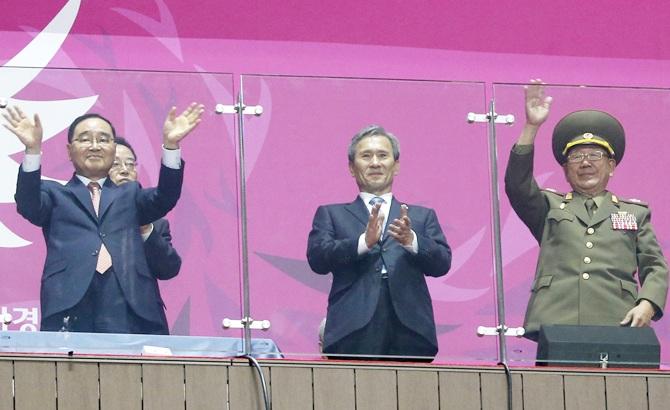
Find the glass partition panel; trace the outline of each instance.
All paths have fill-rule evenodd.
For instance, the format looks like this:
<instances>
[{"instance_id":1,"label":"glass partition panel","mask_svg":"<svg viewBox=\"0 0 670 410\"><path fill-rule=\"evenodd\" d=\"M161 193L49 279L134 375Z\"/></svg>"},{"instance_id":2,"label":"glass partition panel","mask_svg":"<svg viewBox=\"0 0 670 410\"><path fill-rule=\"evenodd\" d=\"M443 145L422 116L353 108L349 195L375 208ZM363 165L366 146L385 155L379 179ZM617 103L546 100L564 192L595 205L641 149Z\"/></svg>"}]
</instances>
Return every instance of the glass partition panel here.
<instances>
[{"instance_id":1,"label":"glass partition panel","mask_svg":"<svg viewBox=\"0 0 670 410\"><path fill-rule=\"evenodd\" d=\"M177 354L234 354L240 350L240 330L221 330L222 317L241 318L237 205L236 162L234 135L234 119L216 115L213 110L217 103L232 104L233 76L225 74L4 68L0 72L0 95L11 105L20 105L29 117L38 112L44 129L41 165L43 178L65 183L73 177L73 165L67 158L67 128L76 117L88 112L100 113L112 122L118 136L123 136L132 144L137 158L137 178L146 187L157 185L161 161L163 125L170 107L176 106L178 115L193 101L204 103L206 110L198 127L182 143L182 157L186 162L183 187L178 204L167 216L169 232L162 223L154 225L153 235L171 235L172 242L182 261L180 273L172 279L159 281L161 295L166 307L167 325L172 335L196 337L196 342L119 336L117 347L109 346L110 338L84 337L71 332L68 343L77 344L75 352L97 350L135 354L137 346L151 345L169 347ZM41 230L17 214L14 196L18 166L23 160L23 147L15 136L2 126L0 131L4 154L0 233L1 280L0 303L4 320L1 330L9 332L38 330L41 316L40 287L46 252L45 242ZM161 304L151 284L152 277L137 277L142 269L128 267L132 260L123 258L131 249L119 237L112 232L117 228L111 223L100 228L102 236L107 225L111 231L107 237L114 267L126 301L150 298ZM70 222L51 220L45 222L45 234L53 246L63 246L63 261L90 257L89 244L71 236L69 229L84 217L84 203ZM63 335L3 336L1 349L63 347ZM56 299L85 290L86 284L64 281L68 287L53 291ZM122 212L125 204L112 202L107 213ZM167 269L168 259L159 253L154 263ZM230 336L229 345L210 338L212 336ZM68 323L63 323L64 330L76 330L73 316ZM54 274L72 274L75 268L67 266ZM107 189L103 186L101 208L108 201L105 197ZM82 278L90 281L94 272L85 272ZM149 281L136 288L133 281ZM57 205L77 207L75 202ZM136 302L134 309L141 309L142 302ZM123 345L135 346L124 350Z\"/></svg>"},{"instance_id":2,"label":"glass partition panel","mask_svg":"<svg viewBox=\"0 0 670 410\"><path fill-rule=\"evenodd\" d=\"M493 288L489 180L486 125L466 123L467 111L481 112L486 106L484 84L419 81L253 76L242 76L246 105L262 105L262 117L245 117L245 132L251 297L251 316L257 320L270 320L271 328L263 336L273 339L286 357L320 358L319 325L326 316L331 285L339 288L331 294L331 318L337 322L326 325L326 345L368 323L387 280L394 313L408 330L406 345L413 347L424 343L417 334L431 335L430 300L431 296L439 350L436 362L493 362L497 361L496 338L477 338L476 326L495 324L495 305ZM407 201L412 227L417 231L419 255L408 257L393 238L385 238L366 255L358 256L358 237L364 232L368 213L363 202L357 203L358 191L355 174L373 188L393 166L393 162L373 165L378 175L361 165L350 166L347 157L348 146L355 133L369 124L379 124L398 137L402 150L392 192L395 200ZM423 207L432 208L453 252L452 268L446 276L424 278L421 273L442 273L443 246L438 245L435 219ZM313 238L312 266L324 275L314 273L307 261L306 251L313 220L318 228ZM330 354L332 358L358 356L366 351L339 347L339 354ZM399 212L399 204L392 204L390 212ZM327 208L316 209L325 204L342 204ZM399 336L393 334L392 343L398 343ZM383 263L378 253L387 252ZM374 154L369 161L381 161Z\"/></svg>"},{"instance_id":3,"label":"glass partition panel","mask_svg":"<svg viewBox=\"0 0 670 410\"><path fill-rule=\"evenodd\" d=\"M507 326L523 326L527 306L535 307L530 311L528 331L536 329L535 323L557 323L573 325L609 325L615 327L597 331L588 328L548 330L548 346L554 349L547 359L552 364L565 364L567 359L582 365L603 365L645 367L654 356L653 349L645 345L645 332L629 334L618 325L641 298L649 298L659 304L665 304L666 268L648 228L653 225L658 244L667 256L670 245L670 221L667 217L669 195L662 182L668 170L667 161L670 147L666 142L666 125L670 117L670 89L633 89L602 87L577 87L546 85L545 94L553 98L549 116L538 132L534 150L534 175L539 187L555 189L556 193L545 191L539 202L551 205L538 215L538 236L542 235L543 251L540 256L538 242L511 208L510 201L503 195L501 214ZM568 165L569 178L584 192L595 181L608 181L607 189L615 196L605 195L592 217L583 212L585 199L573 192L563 168L552 155L552 133L559 120L571 112L586 109L600 110L612 114L624 127L626 136L625 155L612 173L599 171L609 163L607 159L582 162ZM494 84L494 92L497 110L501 114L515 114L516 122L513 127L498 126L497 131L501 187L512 147L524 125L524 90L522 84ZM509 338L509 361L518 365L533 365L536 360L536 343L525 339ZM670 342L668 320L664 318L651 324L662 347ZM519 210L530 218L533 198L520 199ZM661 349L661 363L666 367L670 358L667 349ZM647 219L648 209L653 209L651 225Z\"/></svg>"}]
</instances>

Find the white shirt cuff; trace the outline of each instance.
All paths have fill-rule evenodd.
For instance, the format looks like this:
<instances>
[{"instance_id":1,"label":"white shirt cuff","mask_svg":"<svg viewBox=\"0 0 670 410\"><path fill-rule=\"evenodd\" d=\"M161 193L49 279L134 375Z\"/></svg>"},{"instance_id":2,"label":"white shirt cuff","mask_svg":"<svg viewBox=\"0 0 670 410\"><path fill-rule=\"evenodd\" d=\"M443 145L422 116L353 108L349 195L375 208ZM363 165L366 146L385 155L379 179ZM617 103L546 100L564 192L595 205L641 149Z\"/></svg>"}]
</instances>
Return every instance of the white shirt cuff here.
<instances>
[{"instance_id":1,"label":"white shirt cuff","mask_svg":"<svg viewBox=\"0 0 670 410\"><path fill-rule=\"evenodd\" d=\"M365 240L365 233L364 233L359 237L358 244L358 255L362 255L370 251L370 250L367 246Z\"/></svg>"},{"instance_id":2,"label":"white shirt cuff","mask_svg":"<svg viewBox=\"0 0 670 410\"><path fill-rule=\"evenodd\" d=\"M162 164L167 167L173 169L181 169L181 149L177 149L171 150L172 149L167 149L163 146L162 160Z\"/></svg>"},{"instance_id":3,"label":"white shirt cuff","mask_svg":"<svg viewBox=\"0 0 670 410\"><path fill-rule=\"evenodd\" d=\"M36 171L40 168L41 162L41 154L25 154L22 164L22 168L24 172L31 172Z\"/></svg>"},{"instance_id":4,"label":"white shirt cuff","mask_svg":"<svg viewBox=\"0 0 670 410\"><path fill-rule=\"evenodd\" d=\"M412 230L411 230L413 234L413 240L411 245L405 246L403 244L403 248L404 248L408 251L414 254L418 254L418 241L416 233Z\"/></svg>"}]
</instances>

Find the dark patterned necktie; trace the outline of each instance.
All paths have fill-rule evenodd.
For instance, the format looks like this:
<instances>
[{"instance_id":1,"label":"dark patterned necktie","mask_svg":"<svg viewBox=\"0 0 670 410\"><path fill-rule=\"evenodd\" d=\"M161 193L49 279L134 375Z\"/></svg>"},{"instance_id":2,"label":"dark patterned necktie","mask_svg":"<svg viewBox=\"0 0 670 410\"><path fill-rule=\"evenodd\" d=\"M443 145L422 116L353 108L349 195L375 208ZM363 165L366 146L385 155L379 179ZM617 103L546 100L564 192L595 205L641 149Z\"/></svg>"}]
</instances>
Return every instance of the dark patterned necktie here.
<instances>
[{"instance_id":1,"label":"dark patterned necktie","mask_svg":"<svg viewBox=\"0 0 670 410\"><path fill-rule=\"evenodd\" d=\"M380 205L385 203L385 200L381 197L376 196L372 198L371 198L369 202L369 204L373 207L378 204L380 204Z\"/></svg>"}]
</instances>

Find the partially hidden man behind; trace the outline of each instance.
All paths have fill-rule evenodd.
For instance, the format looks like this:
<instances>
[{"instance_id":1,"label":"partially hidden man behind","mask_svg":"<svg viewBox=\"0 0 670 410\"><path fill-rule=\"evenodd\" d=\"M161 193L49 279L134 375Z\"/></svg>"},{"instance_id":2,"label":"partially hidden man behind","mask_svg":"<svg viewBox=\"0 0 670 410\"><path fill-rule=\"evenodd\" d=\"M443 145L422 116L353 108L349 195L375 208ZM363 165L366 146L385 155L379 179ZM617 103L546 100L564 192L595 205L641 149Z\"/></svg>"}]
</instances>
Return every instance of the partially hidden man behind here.
<instances>
[{"instance_id":1,"label":"partially hidden man behind","mask_svg":"<svg viewBox=\"0 0 670 410\"><path fill-rule=\"evenodd\" d=\"M144 245L144 249L149 270L155 279L166 280L173 278L178 274L182 263L181 258L173 246L169 223L167 219L161 218L149 224L140 226L140 232ZM116 148L115 159L109 172L110 179L117 185L137 181L137 158L134 150L130 143L124 138L118 136L115 138ZM168 325L164 314L161 320L161 326L166 334L168 333ZM162 296L160 302L164 306Z\"/></svg>"},{"instance_id":2,"label":"partially hidden man behind","mask_svg":"<svg viewBox=\"0 0 670 410\"><path fill-rule=\"evenodd\" d=\"M142 189L135 181L118 186L107 177L115 156L115 130L108 120L97 114L87 114L75 119L69 128L67 149L76 173L66 185L40 179L42 128L38 114L31 120L17 106L2 114L9 123L4 126L16 135L26 148L23 162L19 169L15 200L20 214L43 230L47 251L41 284L41 330L128 333L166 333L163 308L156 282L148 266L139 227L161 218L175 206L181 193L184 166L179 148L180 141L200 122L203 106L193 103L178 117L173 106L163 126L163 159L157 188Z\"/></svg>"},{"instance_id":3,"label":"partially hidden man behind","mask_svg":"<svg viewBox=\"0 0 670 410\"><path fill-rule=\"evenodd\" d=\"M662 316L667 294L668 267L651 225L649 207L639 201L620 198L607 190L608 181L623 157L625 146L624 130L619 121L605 112L590 110L572 112L559 121L554 130L552 142L554 155L573 191L564 194L538 188L533 176L534 141L539 128L548 117L552 97L545 96L542 80L534 80L525 88L526 124L511 153L505 177L506 192L514 210L530 230L540 245L540 253L525 320L526 337L537 341L539 327L544 324L647 326Z\"/></svg>"},{"instance_id":4,"label":"partially hidden man behind","mask_svg":"<svg viewBox=\"0 0 670 410\"><path fill-rule=\"evenodd\" d=\"M351 203L320 206L316 212L308 241L307 257L312 270L319 274L334 274L329 297L323 351L327 354L385 356L420 356L431 361L438 350L432 304L424 275L438 277L446 274L451 265L451 252L434 211L420 206L402 204L391 192L394 178L399 170L399 146L395 136L378 126L368 126L354 136L348 150L349 170L357 183L360 193Z\"/></svg>"}]
</instances>

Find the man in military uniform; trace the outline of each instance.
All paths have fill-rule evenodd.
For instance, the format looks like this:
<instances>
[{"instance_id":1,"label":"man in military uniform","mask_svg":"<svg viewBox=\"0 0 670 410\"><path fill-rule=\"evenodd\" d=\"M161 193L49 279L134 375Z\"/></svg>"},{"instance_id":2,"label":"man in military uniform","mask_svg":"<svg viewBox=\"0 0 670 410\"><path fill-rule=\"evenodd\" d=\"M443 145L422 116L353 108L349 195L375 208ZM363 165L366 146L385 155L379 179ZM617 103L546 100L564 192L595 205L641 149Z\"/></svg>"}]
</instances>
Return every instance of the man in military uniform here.
<instances>
[{"instance_id":1,"label":"man in military uniform","mask_svg":"<svg viewBox=\"0 0 670 410\"><path fill-rule=\"evenodd\" d=\"M540 253L525 320L526 337L536 341L540 324L648 326L651 320L657 320L662 316L667 294L668 267L651 225L649 207L639 201L621 199L607 190L608 181L624 154L625 138L623 127L615 118L605 112L589 110L574 112L561 119L554 129L552 141L554 156L562 167L572 191L565 194L540 189L533 177L533 145L537 132L548 116L552 97L545 96L542 81L533 79L525 91L526 125L511 152L505 178L506 192L513 208L540 244Z\"/></svg>"}]
</instances>

